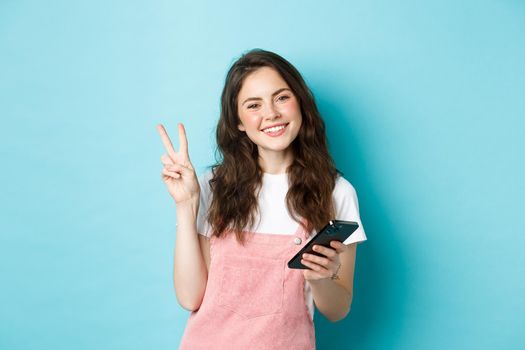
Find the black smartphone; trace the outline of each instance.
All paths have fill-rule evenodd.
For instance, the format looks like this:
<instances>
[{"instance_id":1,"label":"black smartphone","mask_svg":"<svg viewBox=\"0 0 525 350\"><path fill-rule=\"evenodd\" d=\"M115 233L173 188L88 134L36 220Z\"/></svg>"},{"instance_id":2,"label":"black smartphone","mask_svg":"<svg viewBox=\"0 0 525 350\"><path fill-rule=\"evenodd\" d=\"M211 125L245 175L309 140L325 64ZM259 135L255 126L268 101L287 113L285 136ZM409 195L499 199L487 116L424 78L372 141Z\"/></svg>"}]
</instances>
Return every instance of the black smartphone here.
<instances>
[{"instance_id":1,"label":"black smartphone","mask_svg":"<svg viewBox=\"0 0 525 350\"><path fill-rule=\"evenodd\" d=\"M312 250L314 244L334 249L330 246L330 242L334 240L337 241L344 242L359 226L357 222L338 220L332 220L311 239L306 244L288 263L288 267L292 269L310 269L301 263L302 255L306 253L322 256L323 255Z\"/></svg>"}]
</instances>

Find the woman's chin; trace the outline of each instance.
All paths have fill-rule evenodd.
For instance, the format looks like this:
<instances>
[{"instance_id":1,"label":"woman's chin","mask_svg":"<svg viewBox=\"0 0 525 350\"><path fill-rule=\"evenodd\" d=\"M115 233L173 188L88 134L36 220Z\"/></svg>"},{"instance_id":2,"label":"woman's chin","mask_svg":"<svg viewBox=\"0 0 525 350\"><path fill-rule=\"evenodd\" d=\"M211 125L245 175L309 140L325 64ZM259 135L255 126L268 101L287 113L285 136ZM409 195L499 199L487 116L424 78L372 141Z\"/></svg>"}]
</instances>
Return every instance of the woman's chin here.
<instances>
[{"instance_id":1,"label":"woman's chin","mask_svg":"<svg viewBox=\"0 0 525 350\"><path fill-rule=\"evenodd\" d=\"M292 144L288 143L284 143L281 145L258 145L259 152L260 153L258 154L271 152L272 153L278 153L283 152L281 153L286 153L291 150L290 145Z\"/></svg>"}]
</instances>

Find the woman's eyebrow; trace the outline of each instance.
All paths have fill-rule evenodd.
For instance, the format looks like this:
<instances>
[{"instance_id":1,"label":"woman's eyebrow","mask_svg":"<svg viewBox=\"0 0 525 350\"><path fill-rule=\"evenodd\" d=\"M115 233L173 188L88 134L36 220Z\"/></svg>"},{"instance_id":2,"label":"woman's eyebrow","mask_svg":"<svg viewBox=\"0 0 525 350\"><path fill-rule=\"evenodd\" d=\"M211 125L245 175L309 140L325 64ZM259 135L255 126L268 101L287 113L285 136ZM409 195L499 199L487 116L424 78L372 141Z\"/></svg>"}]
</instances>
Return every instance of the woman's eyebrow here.
<instances>
[{"instance_id":1,"label":"woman's eyebrow","mask_svg":"<svg viewBox=\"0 0 525 350\"><path fill-rule=\"evenodd\" d=\"M246 102L254 100L262 100L262 98L260 97L250 97L246 99L242 102L242 104L243 106ZM272 93L272 97L282 92L283 91L287 90L292 91L288 88L281 88Z\"/></svg>"}]
</instances>

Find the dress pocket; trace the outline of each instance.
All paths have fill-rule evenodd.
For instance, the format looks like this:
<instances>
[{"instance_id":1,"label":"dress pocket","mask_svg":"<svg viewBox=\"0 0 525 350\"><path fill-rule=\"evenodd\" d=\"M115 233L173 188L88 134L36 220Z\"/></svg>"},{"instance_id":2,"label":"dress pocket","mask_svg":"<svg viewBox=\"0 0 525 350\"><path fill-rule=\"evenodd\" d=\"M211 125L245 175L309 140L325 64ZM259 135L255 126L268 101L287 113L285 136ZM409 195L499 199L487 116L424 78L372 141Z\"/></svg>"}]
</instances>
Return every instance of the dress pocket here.
<instances>
[{"instance_id":1,"label":"dress pocket","mask_svg":"<svg viewBox=\"0 0 525 350\"><path fill-rule=\"evenodd\" d=\"M218 301L219 305L240 315L246 318L250 318L279 313L282 311L284 288L284 260L260 257L223 255L224 262Z\"/></svg>"}]
</instances>

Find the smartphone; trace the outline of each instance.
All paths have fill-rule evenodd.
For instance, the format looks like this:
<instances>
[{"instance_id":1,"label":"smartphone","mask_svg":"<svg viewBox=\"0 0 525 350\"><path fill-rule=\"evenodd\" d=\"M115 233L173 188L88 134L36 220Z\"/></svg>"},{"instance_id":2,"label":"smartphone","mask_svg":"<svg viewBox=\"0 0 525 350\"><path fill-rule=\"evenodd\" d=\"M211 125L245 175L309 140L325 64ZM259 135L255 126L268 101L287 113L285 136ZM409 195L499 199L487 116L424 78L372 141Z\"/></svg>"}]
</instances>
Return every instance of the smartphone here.
<instances>
[{"instance_id":1,"label":"smartphone","mask_svg":"<svg viewBox=\"0 0 525 350\"><path fill-rule=\"evenodd\" d=\"M334 240L337 241L344 242L359 226L357 222L338 220L332 220L312 238L304 246L288 263L288 267L292 269L310 269L301 263L302 255L305 253L313 254L319 256L325 256L312 250L314 245L319 245L334 249L330 246L330 242Z\"/></svg>"}]
</instances>

